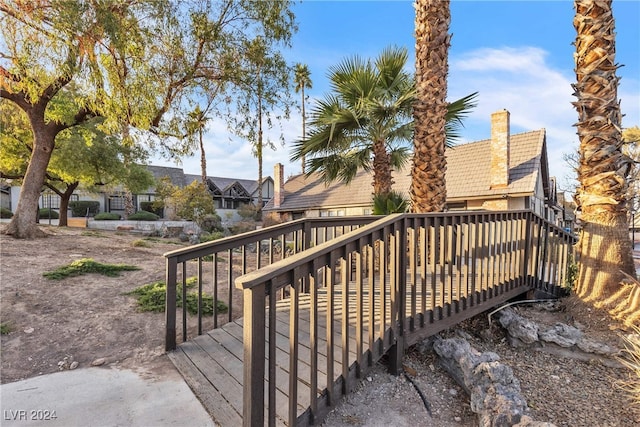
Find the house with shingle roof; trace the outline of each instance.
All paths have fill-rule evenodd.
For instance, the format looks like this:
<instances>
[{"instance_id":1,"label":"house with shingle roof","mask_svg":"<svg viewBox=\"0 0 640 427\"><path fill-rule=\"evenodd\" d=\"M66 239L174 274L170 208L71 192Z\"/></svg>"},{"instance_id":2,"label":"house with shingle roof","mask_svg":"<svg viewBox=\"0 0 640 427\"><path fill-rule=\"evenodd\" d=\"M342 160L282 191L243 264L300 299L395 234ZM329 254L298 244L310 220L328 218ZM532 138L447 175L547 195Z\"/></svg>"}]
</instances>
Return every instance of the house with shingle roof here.
<instances>
[{"instance_id":1,"label":"house with shingle roof","mask_svg":"<svg viewBox=\"0 0 640 427\"><path fill-rule=\"evenodd\" d=\"M222 217L223 223L230 224L241 219L237 213L237 209L243 204L251 204L256 205L258 202L259 188L257 180L216 177L207 177L207 186L212 196L217 213ZM79 189L71 196L71 200L95 201L99 203L99 212L111 212L123 214L125 209L125 195L121 188L117 188L97 193L89 192ZM185 187L196 181L201 182L201 175L185 174L183 168L147 165L148 169L157 181L163 178L169 178L170 183L178 187ZM0 189L2 207L12 210L12 206L17 206L21 186L12 186L2 183ZM60 205L60 199L57 194L44 191L39 200L39 208L50 208L57 211ZM155 201L155 187L151 187L133 196L133 203L136 210L140 210L143 203ZM263 178L262 191L263 205L274 196L274 180L268 176Z\"/></svg>"},{"instance_id":2,"label":"house with shingle roof","mask_svg":"<svg viewBox=\"0 0 640 427\"><path fill-rule=\"evenodd\" d=\"M492 114L491 135L490 139L459 145L446 150L447 165L446 180L448 210L531 210L552 221L556 219L557 206L554 181L549 177L545 129L510 135L510 113L503 110ZM292 176L284 183L282 165L277 165L274 172L275 186L275 195L262 211L283 221L305 217L356 215L372 214L372 172L360 171L349 185L339 182L325 184L318 174ZM393 173L394 184L393 189L409 196L411 165Z\"/></svg>"},{"instance_id":3,"label":"house with shingle roof","mask_svg":"<svg viewBox=\"0 0 640 427\"><path fill-rule=\"evenodd\" d=\"M253 180L207 176L207 186L212 196L216 210L223 219L228 216L231 222L241 219L236 215L236 211L242 204L258 204L258 180ZM153 174L156 181L163 178L168 178L173 185L180 187L189 186L193 181L201 182L201 175L185 174L182 168L156 166L148 165L148 170ZM263 204L273 197L273 179L269 177L264 177L262 186ZM154 201L155 188L149 188L145 193L135 195L135 205L139 207L139 202ZM120 195L113 195L108 198L123 197ZM107 204L105 208L110 209L112 205ZM108 210L118 212L120 209Z\"/></svg>"}]
</instances>

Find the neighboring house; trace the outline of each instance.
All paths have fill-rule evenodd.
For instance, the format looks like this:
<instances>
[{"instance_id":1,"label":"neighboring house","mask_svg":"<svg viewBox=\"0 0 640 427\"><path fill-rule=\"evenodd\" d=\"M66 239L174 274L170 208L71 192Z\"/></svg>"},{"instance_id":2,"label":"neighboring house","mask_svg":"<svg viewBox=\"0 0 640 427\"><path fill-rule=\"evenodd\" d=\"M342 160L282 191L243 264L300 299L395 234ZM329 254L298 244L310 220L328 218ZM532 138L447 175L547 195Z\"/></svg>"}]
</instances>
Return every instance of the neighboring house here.
<instances>
[{"instance_id":1,"label":"neighboring house","mask_svg":"<svg viewBox=\"0 0 640 427\"><path fill-rule=\"evenodd\" d=\"M223 224L227 222L237 222L240 218L236 211L242 204L251 204L256 205L258 201L258 180L239 179L207 176L207 186L212 196L216 210L223 220ZM149 170L157 181L167 176L172 184L179 187L189 186L193 181L201 182L201 175L185 174L181 168L171 167L148 166ZM106 212L124 212L123 193L106 195L104 203ZM273 197L274 186L272 177L265 177L262 183L263 205ZM155 188L150 188L145 192L134 196L134 205L138 210L141 202L151 201L155 200Z\"/></svg>"},{"instance_id":2,"label":"neighboring house","mask_svg":"<svg viewBox=\"0 0 640 427\"><path fill-rule=\"evenodd\" d=\"M460 145L446 150L447 164L446 181L448 210L531 210L552 221L556 221L558 211L554 182L549 175L546 142L546 134L544 129L514 135L510 134L510 116L508 111L504 110L492 114L491 139ZM317 174L293 176L284 182L284 173L282 165L276 165L274 174L275 182L275 197L264 207L264 212L277 217L282 221L306 217L356 215L369 215L372 209L372 172L360 171L349 185L337 182L326 185ZM393 173L394 184L393 189L409 196L411 178L410 164L404 169Z\"/></svg>"},{"instance_id":3,"label":"neighboring house","mask_svg":"<svg viewBox=\"0 0 640 427\"><path fill-rule=\"evenodd\" d=\"M232 223L241 219L237 213L237 208L243 204L258 204L258 180L251 180L216 177L207 177L207 186L212 195L217 213L222 217L224 223ZM123 191L115 191L96 193L85 192L78 190L72 195L71 200L86 200L99 202L99 212L111 212L123 214L125 207L125 196ZM156 180L167 177L174 186L184 187L195 181L201 181L201 175L184 174L183 168L155 166L146 166ZM11 209L16 206L19 198L20 186L11 187L4 185L0 187L2 207ZM59 209L60 197L49 190L44 190L40 198L39 207L44 208L49 207L55 210ZM141 203L155 201L155 188L151 187L143 192L133 195L133 203L136 211L140 209ZM267 177L263 179L262 191L263 205L274 196L274 183L272 177Z\"/></svg>"}]
</instances>

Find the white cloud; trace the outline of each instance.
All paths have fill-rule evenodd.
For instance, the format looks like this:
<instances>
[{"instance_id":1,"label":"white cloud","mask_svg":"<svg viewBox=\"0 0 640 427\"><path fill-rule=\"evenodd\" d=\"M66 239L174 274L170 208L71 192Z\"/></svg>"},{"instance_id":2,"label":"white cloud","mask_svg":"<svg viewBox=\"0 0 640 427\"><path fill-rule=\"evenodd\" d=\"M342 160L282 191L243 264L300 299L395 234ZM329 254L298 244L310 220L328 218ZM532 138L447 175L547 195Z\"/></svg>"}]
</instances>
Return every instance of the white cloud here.
<instances>
[{"instance_id":1,"label":"white cloud","mask_svg":"<svg viewBox=\"0 0 640 427\"><path fill-rule=\"evenodd\" d=\"M561 185L565 176L574 174L563 159L563 154L574 150L578 140L575 129L573 125L577 119L577 114L571 103L574 99L571 86L573 76L563 74L560 70L552 68L546 61L547 53L541 49L533 47L506 47L501 49L481 49L469 52L450 60L449 88L453 99L475 91L479 92L478 106L467 121L466 129L470 134L469 141L490 138L490 113L503 109L510 110L512 133L516 133L545 128L547 133L547 146L549 157L550 174L557 177Z\"/></svg>"}]
</instances>

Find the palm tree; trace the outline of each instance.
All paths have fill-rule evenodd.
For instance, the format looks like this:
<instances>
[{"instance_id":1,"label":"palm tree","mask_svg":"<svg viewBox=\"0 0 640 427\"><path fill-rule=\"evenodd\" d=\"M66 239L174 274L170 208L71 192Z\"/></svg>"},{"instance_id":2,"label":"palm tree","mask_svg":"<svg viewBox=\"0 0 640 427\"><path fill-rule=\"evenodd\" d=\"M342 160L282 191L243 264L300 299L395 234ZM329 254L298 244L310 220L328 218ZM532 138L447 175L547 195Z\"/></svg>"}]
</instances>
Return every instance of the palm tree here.
<instances>
[{"instance_id":1,"label":"palm tree","mask_svg":"<svg viewBox=\"0 0 640 427\"><path fill-rule=\"evenodd\" d=\"M577 295L585 301L599 305L613 302L609 298L621 290L620 284L625 274L635 277L631 244L628 233L627 202L628 176L632 167L631 159L622 152L623 143L621 135L621 114L617 94L618 78L616 74L614 20L611 7L611 0L574 0L575 16L573 22L576 32L576 82L573 86L577 101L572 103L577 108L579 118L577 126L580 143L578 173L579 186L575 198L583 226L577 246L579 270L576 286Z\"/></svg>"},{"instance_id":2,"label":"palm tree","mask_svg":"<svg viewBox=\"0 0 640 427\"><path fill-rule=\"evenodd\" d=\"M206 156L203 139L203 134L207 124L210 119L207 116L207 110L202 110L198 104L195 109L188 114L189 121L187 124L187 133L188 137L194 137L197 133L198 137L198 141L200 152L201 178L204 185L207 186L207 171Z\"/></svg>"},{"instance_id":3,"label":"palm tree","mask_svg":"<svg viewBox=\"0 0 640 427\"><path fill-rule=\"evenodd\" d=\"M410 192L412 211L420 213L429 212L438 212L444 210L446 199L445 173L446 169L445 149L446 143L446 118L448 106L446 101L447 89L448 60L450 12L449 0L417 0L415 6L416 13L415 24L416 50L416 100L413 111L414 121L414 150L411 187Z\"/></svg>"},{"instance_id":4,"label":"palm tree","mask_svg":"<svg viewBox=\"0 0 640 427\"><path fill-rule=\"evenodd\" d=\"M296 93L301 92L301 103L302 125L302 140L306 140L306 121L305 100L306 102L305 93L305 88L312 89L312 82L310 78L310 72L306 64L297 63L295 66L294 77L295 91ZM304 154L301 158L302 172L304 175L305 171L305 158Z\"/></svg>"},{"instance_id":5,"label":"palm tree","mask_svg":"<svg viewBox=\"0 0 640 427\"><path fill-rule=\"evenodd\" d=\"M308 174L318 171L327 182L339 179L350 183L360 168L374 171L373 184L375 194L389 193L393 182L391 175L392 167L399 168L407 160L409 151L405 143L411 139L411 105L413 101L413 83L409 74L404 71L408 53L405 48L392 47L384 50L374 63L355 57L344 61L330 70L332 93L318 101L311 114L311 130L307 139L295 143L291 158L296 161L309 154L314 154L313 158L307 159Z\"/></svg>"},{"instance_id":6,"label":"palm tree","mask_svg":"<svg viewBox=\"0 0 640 427\"><path fill-rule=\"evenodd\" d=\"M296 142L291 159L296 161L306 155L312 155L307 161L308 173L319 172L325 181L330 182L338 179L348 183L353 179L359 169L373 170L373 195L383 195L392 191L392 170L400 168L410 157L410 145L413 132L412 105L415 99L414 81L404 70L407 59L407 50L400 48L389 48L384 51L374 64L356 57L345 61L330 71L333 93L318 101L311 114L311 130L309 138ZM451 147L459 136L462 120L475 105L477 93L473 93L447 105L447 145Z\"/></svg>"}]
</instances>

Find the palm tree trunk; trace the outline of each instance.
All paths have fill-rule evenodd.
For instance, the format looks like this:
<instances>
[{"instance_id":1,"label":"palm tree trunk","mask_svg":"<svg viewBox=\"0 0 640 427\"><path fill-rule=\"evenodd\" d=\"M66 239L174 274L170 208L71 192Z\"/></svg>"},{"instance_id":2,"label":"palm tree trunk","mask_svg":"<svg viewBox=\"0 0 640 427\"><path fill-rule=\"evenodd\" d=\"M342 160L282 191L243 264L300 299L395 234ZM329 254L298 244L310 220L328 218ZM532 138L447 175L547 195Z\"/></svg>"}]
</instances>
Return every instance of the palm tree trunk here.
<instances>
[{"instance_id":1,"label":"palm tree trunk","mask_svg":"<svg viewBox=\"0 0 640 427\"><path fill-rule=\"evenodd\" d=\"M305 96L304 85L303 83L301 87L302 115L302 137L303 141L306 140L306 125L305 102ZM306 160L304 155L302 155L301 160L301 173L304 174L305 172L305 164Z\"/></svg>"},{"instance_id":2,"label":"palm tree trunk","mask_svg":"<svg viewBox=\"0 0 640 427\"><path fill-rule=\"evenodd\" d=\"M391 160L390 156L386 149L384 140L376 140L373 145L373 185L374 189L373 194L378 195L387 194L391 192L393 183L391 170L392 172Z\"/></svg>"},{"instance_id":3,"label":"palm tree trunk","mask_svg":"<svg viewBox=\"0 0 640 427\"><path fill-rule=\"evenodd\" d=\"M580 185L575 197L583 226L578 245L579 272L576 287L577 296L587 301L604 304L606 299L618 290L625 273L635 277L631 244L628 233L626 194L628 185L627 177L631 169L630 159L622 153L621 114L617 94L618 78L616 74L614 21L611 8L611 0L576 0L574 4L576 12L573 23L576 30L576 82L573 86L578 100L573 103L580 117L577 126L580 143L580 161L578 169L578 178Z\"/></svg>"},{"instance_id":4,"label":"palm tree trunk","mask_svg":"<svg viewBox=\"0 0 640 427\"><path fill-rule=\"evenodd\" d=\"M416 101L414 105L414 154L410 194L412 203L411 210L418 213L443 211L446 203L446 192L445 173L446 169L445 148L446 137L445 130L447 107L448 50L450 42L449 28L450 20L450 7L449 0L417 0L415 5L416 13L415 29L416 45Z\"/></svg>"},{"instance_id":5,"label":"palm tree trunk","mask_svg":"<svg viewBox=\"0 0 640 427\"><path fill-rule=\"evenodd\" d=\"M201 169L201 175L202 181L206 188L208 188L207 181L207 170L206 155L204 147L203 138L203 133L202 128L199 128L199 142L201 158L200 157Z\"/></svg>"}]
</instances>

